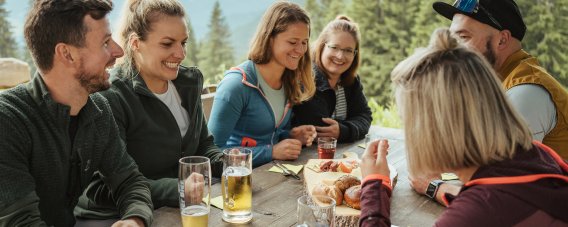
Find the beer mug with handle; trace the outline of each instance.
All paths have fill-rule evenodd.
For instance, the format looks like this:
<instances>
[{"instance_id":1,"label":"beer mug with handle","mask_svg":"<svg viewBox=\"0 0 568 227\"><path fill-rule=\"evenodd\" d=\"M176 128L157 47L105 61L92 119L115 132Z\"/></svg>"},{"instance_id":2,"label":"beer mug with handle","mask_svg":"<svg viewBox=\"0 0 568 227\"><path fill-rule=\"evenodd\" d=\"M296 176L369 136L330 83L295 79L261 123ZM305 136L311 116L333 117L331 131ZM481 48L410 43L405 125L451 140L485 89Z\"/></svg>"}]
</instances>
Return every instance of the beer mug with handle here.
<instances>
[{"instance_id":1,"label":"beer mug with handle","mask_svg":"<svg viewBox=\"0 0 568 227\"><path fill-rule=\"evenodd\" d=\"M190 156L179 159L179 170L178 187L180 196L179 200L183 227L208 227L208 217L210 209L211 168L209 157Z\"/></svg>"},{"instance_id":2,"label":"beer mug with handle","mask_svg":"<svg viewBox=\"0 0 568 227\"><path fill-rule=\"evenodd\" d=\"M252 218L252 150L245 148L230 148L224 150L223 171L221 182L222 187L223 207L223 212L222 219L227 222L232 223L244 223L249 222Z\"/></svg>"}]
</instances>

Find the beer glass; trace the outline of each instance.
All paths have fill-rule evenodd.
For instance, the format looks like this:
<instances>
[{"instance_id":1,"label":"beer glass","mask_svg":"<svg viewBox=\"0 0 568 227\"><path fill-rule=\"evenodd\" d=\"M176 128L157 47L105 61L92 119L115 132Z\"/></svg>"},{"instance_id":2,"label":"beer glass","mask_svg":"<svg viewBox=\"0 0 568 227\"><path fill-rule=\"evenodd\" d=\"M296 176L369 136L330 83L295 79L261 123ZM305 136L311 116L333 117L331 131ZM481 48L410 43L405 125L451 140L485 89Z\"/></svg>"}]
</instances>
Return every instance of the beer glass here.
<instances>
[{"instance_id":1,"label":"beer glass","mask_svg":"<svg viewBox=\"0 0 568 227\"><path fill-rule=\"evenodd\" d=\"M209 157L190 156L179 159L179 168L178 189L180 197L179 201L183 227L206 227L208 224L208 216L210 209L211 170Z\"/></svg>"},{"instance_id":2,"label":"beer glass","mask_svg":"<svg viewBox=\"0 0 568 227\"><path fill-rule=\"evenodd\" d=\"M224 150L223 171L221 182L222 187L223 207L223 212L222 219L227 222L232 223L244 223L249 222L252 218L252 150L245 148L230 148Z\"/></svg>"}]
</instances>

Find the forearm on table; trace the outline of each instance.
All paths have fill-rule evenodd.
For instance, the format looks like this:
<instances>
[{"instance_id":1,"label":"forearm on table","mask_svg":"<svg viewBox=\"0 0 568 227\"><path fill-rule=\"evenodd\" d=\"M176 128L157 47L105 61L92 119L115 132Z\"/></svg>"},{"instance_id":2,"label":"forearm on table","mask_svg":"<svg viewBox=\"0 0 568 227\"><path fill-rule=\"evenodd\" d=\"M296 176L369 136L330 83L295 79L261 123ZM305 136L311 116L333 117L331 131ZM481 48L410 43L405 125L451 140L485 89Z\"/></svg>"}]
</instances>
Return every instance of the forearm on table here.
<instances>
[{"instance_id":1,"label":"forearm on table","mask_svg":"<svg viewBox=\"0 0 568 227\"><path fill-rule=\"evenodd\" d=\"M447 207L448 206L447 201L446 202L444 196L447 192L447 194L452 194L450 195L456 196L458 195L460 190L461 190L461 186L446 182L446 183L440 185L437 192L436 193L435 198L436 196L436 201L442 205Z\"/></svg>"}]
</instances>

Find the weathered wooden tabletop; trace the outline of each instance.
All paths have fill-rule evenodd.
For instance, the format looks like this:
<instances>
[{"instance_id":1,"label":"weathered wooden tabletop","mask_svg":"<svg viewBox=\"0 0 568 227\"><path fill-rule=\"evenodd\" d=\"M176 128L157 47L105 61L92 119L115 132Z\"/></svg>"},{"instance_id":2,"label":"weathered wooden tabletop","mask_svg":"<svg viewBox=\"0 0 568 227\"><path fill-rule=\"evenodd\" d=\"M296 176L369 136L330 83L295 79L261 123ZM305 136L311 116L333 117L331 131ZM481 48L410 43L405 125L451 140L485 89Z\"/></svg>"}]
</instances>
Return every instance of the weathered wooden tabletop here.
<instances>
[{"instance_id":1,"label":"weathered wooden tabletop","mask_svg":"<svg viewBox=\"0 0 568 227\"><path fill-rule=\"evenodd\" d=\"M268 171L273 165L269 163L254 169L252 178L253 186L253 220L249 223L241 226L295 226L297 217L296 212L297 198L305 193L304 182ZM393 225L400 226L432 226L435 220L444 210L442 206L414 192L410 186L408 180L407 164L405 158L404 143L402 130L372 126L371 133L389 139L390 149L387 159L396 169L398 173L398 183L394 189L391 201L391 220ZM162 227L181 226L181 219L178 208L163 207L154 212L154 226ZM298 165L304 164L310 159L316 159L318 155L315 146L304 148L300 157L294 161L281 161L285 163ZM334 158L341 158L344 151L356 152L360 158L364 150L356 145L363 143L363 140L350 144L339 144ZM221 218L222 210L212 207L209 218L209 226L231 226L235 225L224 222ZM213 184L212 189L212 197L221 196L221 189L219 184ZM302 178L304 174L299 174Z\"/></svg>"}]
</instances>

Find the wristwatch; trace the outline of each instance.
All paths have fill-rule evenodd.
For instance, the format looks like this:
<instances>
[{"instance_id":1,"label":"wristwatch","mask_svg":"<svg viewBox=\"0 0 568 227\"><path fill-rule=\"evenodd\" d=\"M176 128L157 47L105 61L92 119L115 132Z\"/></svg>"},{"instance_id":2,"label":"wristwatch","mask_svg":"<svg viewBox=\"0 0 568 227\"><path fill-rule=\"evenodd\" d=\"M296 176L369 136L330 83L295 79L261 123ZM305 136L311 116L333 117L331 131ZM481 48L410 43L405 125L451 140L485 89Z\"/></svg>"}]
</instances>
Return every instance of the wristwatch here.
<instances>
[{"instance_id":1,"label":"wristwatch","mask_svg":"<svg viewBox=\"0 0 568 227\"><path fill-rule=\"evenodd\" d=\"M434 180L430 182L428 186L425 195L426 193L426 196L433 200L436 200L436 195L438 191L440 185L444 183L444 181L440 180Z\"/></svg>"}]
</instances>

